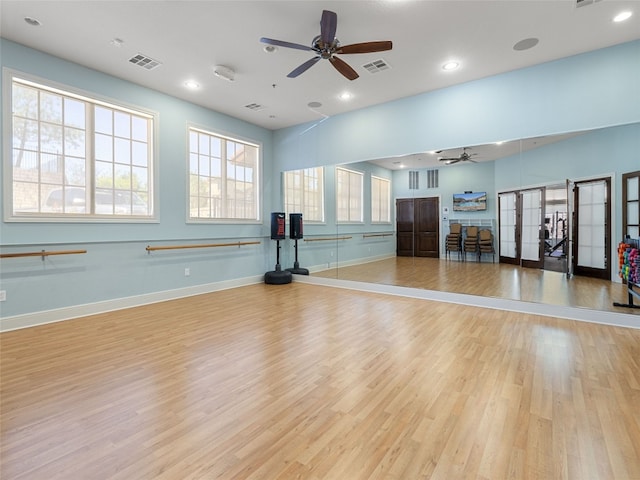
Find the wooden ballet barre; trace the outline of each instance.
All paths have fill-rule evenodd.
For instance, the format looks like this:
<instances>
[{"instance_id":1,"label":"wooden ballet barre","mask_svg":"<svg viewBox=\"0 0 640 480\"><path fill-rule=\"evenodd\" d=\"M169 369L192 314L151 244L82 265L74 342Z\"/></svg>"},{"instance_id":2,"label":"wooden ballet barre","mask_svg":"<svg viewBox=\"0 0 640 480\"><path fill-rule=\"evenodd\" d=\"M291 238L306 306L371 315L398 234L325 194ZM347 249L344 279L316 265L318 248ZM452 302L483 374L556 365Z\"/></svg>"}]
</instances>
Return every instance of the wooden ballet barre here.
<instances>
[{"instance_id":1,"label":"wooden ballet barre","mask_svg":"<svg viewBox=\"0 0 640 480\"><path fill-rule=\"evenodd\" d=\"M75 250L53 251L47 251L43 250L39 252L6 253L4 254L0 254L0 258L7 258L28 257L39 256L43 258L47 256L59 255L78 254L83 254L87 253L87 250Z\"/></svg>"},{"instance_id":2,"label":"wooden ballet barre","mask_svg":"<svg viewBox=\"0 0 640 480\"><path fill-rule=\"evenodd\" d=\"M353 238L350 236L343 236L343 237L323 238L315 238L309 239L305 238L304 241L307 242L322 241L341 240L345 240Z\"/></svg>"},{"instance_id":3,"label":"wooden ballet barre","mask_svg":"<svg viewBox=\"0 0 640 480\"><path fill-rule=\"evenodd\" d=\"M229 243L207 244L182 245L162 246L147 246L146 249L147 252L162 250L188 249L199 248L225 247L232 246L236 246L251 245L260 244L260 241L253 241L249 242L239 242Z\"/></svg>"},{"instance_id":4,"label":"wooden ballet barre","mask_svg":"<svg viewBox=\"0 0 640 480\"><path fill-rule=\"evenodd\" d=\"M392 233L377 233L373 234L363 234L363 238L378 237L382 237L391 236L394 234Z\"/></svg>"}]
</instances>

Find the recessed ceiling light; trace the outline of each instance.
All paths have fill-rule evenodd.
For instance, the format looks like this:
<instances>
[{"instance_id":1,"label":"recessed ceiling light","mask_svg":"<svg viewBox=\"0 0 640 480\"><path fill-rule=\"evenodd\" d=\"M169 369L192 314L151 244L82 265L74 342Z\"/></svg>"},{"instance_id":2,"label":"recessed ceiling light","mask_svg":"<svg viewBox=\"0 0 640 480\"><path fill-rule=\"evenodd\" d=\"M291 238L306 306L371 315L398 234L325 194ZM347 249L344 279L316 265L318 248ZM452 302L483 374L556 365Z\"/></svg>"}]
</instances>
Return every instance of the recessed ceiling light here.
<instances>
[{"instance_id":1,"label":"recessed ceiling light","mask_svg":"<svg viewBox=\"0 0 640 480\"><path fill-rule=\"evenodd\" d=\"M43 24L37 19L32 17L26 16L28 17L24 17L24 21L28 24L32 26L40 26Z\"/></svg>"},{"instance_id":2,"label":"recessed ceiling light","mask_svg":"<svg viewBox=\"0 0 640 480\"><path fill-rule=\"evenodd\" d=\"M315 101L311 101L313 102L309 102L308 105L309 108L318 108L322 106L322 103Z\"/></svg>"},{"instance_id":3,"label":"recessed ceiling light","mask_svg":"<svg viewBox=\"0 0 640 480\"><path fill-rule=\"evenodd\" d=\"M504 143L504 141L499 141L494 143L497 145L500 145Z\"/></svg>"},{"instance_id":4,"label":"recessed ceiling light","mask_svg":"<svg viewBox=\"0 0 640 480\"><path fill-rule=\"evenodd\" d=\"M443 70L447 71L451 71L457 69L460 65L458 62L454 61L449 61L442 66Z\"/></svg>"},{"instance_id":5,"label":"recessed ceiling light","mask_svg":"<svg viewBox=\"0 0 640 480\"><path fill-rule=\"evenodd\" d=\"M623 11L614 17L613 20L615 22L622 22L628 19L632 16L632 12L630 11Z\"/></svg>"},{"instance_id":6,"label":"recessed ceiling light","mask_svg":"<svg viewBox=\"0 0 640 480\"><path fill-rule=\"evenodd\" d=\"M188 80L184 82L184 85L188 88L194 90L199 88L201 86L194 80Z\"/></svg>"},{"instance_id":7,"label":"recessed ceiling light","mask_svg":"<svg viewBox=\"0 0 640 480\"><path fill-rule=\"evenodd\" d=\"M534 47L539 43L539 39L537 38L531 37L533 38L528 38L518 41L513 47L514 50L518 51L522 51L530 49Z\"/></svg>"},{"instance_id":8,"label":"recessed ceiling light","mask_svg":"<svg viewBox=\"0 0 640 480\"><path fill-rule=\"evenodd\" d=\"M348 99L352 98L352 94L348 92L344 92L338 97L342 100L350 100Z\"/></svg>"}]
</instances>

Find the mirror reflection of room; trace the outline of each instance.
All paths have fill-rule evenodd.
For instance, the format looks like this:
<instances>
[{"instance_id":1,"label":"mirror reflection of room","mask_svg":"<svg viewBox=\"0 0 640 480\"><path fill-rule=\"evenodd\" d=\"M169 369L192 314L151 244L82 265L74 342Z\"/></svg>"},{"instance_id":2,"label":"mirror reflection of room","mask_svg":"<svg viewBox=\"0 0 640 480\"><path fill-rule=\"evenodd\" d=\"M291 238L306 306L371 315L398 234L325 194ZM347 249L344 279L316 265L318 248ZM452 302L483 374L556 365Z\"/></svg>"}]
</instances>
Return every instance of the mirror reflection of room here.
<instances>
[{"instance_id":1,"label":"mirror reflection of room","mask_svg":"<svg viewBox=\"0 0 640 480\"><path fill-rule=\"evenodd\" d=\"M336 166L325 166L328 215L322 225L306 224L307 234L318 232L336 239L331 245L333 253L323 253L330 261L325 263L315 260L316 250L303 252L314 276L455 292L544 303L568 305L611 311L613 302L626 295L611 264L611 242L587 243L587 226L597 236L608 236L616 242L621 235L602 220L607 196L611 196L611 173L608 182L600 179L603 167L599 161L608 149L621 150L626 145L631 147L639 130L638 123L623 126L503 143L506 157L495 153L496 145L472 146L456 150L474 154L471 161L447 165L435 151ZM358 172L362 176L363 222L335 222L331 215L336 192L334 183L336 168ZM371 178L389 177L392 191L390 222L376 224L371 217ZM576 199L577 191L585 191L604 200L599 207ZM459 250L451 249L448 240L453 224L461 228ZM622 174L629 169L627 162L615 156L607 166ZM607 205L615 209L608 215L618 218L622 200L613 198ZM491 240L483 255L480 248L480 232ZM499 204L511 194L513 198L509 213ZM571 225L573 211L581 225ZM595 218L586 218L586 211L598 212ZM582 175L578 177L575 166L579 161ZM603 194L593 192L601 185Z\"/></svg>"}]
</instances>

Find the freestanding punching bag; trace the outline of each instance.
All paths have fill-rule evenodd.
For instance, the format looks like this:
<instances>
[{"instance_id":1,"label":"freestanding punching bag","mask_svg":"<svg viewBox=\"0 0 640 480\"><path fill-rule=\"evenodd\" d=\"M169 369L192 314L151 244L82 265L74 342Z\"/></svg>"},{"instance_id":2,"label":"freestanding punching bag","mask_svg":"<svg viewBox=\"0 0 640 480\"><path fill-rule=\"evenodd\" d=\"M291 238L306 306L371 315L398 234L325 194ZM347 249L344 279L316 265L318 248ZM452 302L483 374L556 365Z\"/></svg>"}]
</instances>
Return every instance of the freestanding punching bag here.
<instances>
[{"instance_id":1,"label":"freestanding punching bag","mask_svg":"<svg viewBox=\"0 0 640 480\"><path fill-rule=\"evenodd\" d=\"M280 241L285 239L285 212L271 212L271 239L276 241L276 248L277 256L275 270L273 271L266 272L264 278L265 283L270 284L286 284L292 282L292 276L291 272L281 270L280 259Z\"/></svg>"},{"instance_id":2,"label":"freestanding punching bag","mask_svg":"<svg viewBox=\"0 0 640 480\"><path fill-rule=\"evenodd\" d=\"M295 242L295 256L294 267L285 269L293 274L309 275L309 270L305 268L300 268L298 260L298 240L303 238L303 230L302 213L291 213L289 219L290 217L290 239L293 239Z\"/></svg>"}]
</instances>

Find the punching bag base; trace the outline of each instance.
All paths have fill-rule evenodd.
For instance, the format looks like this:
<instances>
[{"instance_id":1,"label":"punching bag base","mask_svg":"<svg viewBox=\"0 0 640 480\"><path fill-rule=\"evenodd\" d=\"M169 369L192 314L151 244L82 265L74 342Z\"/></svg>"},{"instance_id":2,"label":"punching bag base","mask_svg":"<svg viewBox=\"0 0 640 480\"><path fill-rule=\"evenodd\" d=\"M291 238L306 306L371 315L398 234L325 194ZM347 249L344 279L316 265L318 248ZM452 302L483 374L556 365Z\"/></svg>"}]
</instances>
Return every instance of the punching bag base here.
<instances>
[{"instance_id":1,"label":"punching bag base","mask_svg":"<svg viewBox=\"0 0 640 480\"><path fill-rule=\"evenodd\" d=\"M265 272L264 279L265 284L274 284L278 285L291 283L292 279L292 275L290 271L284 270L285 271L277 270L273 271Z\"/></svg>"},{"instance_id":2,"label":"punching bag base","mask_svg":"<svg viewBox=\"0 0 640 480\"><path fill-rule=\"evenodd\" d=\"M309 275L309 270L305 268L301 268L297 267L298 268L289 268L285 270L289 272L292 274L305 275Z\"/></svg>"}]
</instances>

